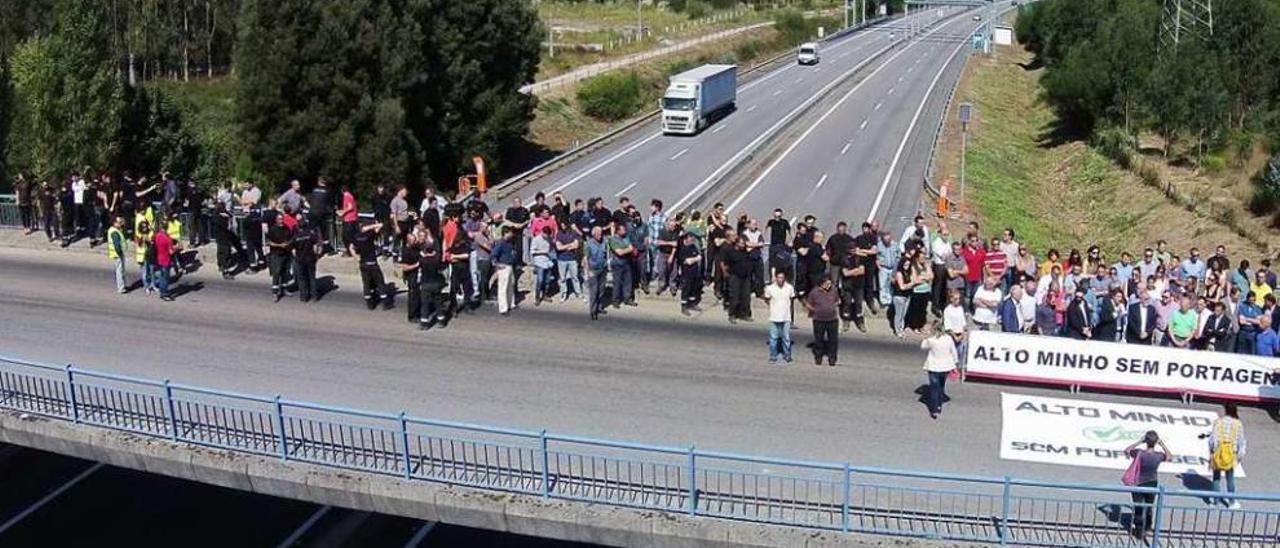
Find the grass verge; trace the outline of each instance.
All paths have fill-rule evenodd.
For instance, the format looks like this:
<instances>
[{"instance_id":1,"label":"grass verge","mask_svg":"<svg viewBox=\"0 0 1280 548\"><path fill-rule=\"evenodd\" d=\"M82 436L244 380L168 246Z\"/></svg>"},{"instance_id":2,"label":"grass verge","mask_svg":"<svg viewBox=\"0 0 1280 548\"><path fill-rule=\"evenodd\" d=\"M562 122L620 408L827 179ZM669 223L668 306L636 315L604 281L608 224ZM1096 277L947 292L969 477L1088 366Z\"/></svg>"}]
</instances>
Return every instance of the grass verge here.
<instances>
[{"instance_id":1,"label":"grass verge","mask_svg":"<svg viewBox=\"0 0 1280 548\"><path fill-rule=\"evenodd\" d=\"M1022 241L1041 254L1050 247L1064 250L1098 244L1113 258L1123 251L1135 253L1159 239L1167 240L1172 249L1181 251L1195 245L1205 250L1219 243L1252 257L1265 251L1200 212L1173 204L1159 191L1149 187L1080 140L1060 140L1055 132L1055 118L1048 106L1037 100L1041 70L1029 69L1032 56L1019 48L998 48L993 57L971 57L947 120L938 160L937 178L958 181L960 145L955 109L961 101L974 104L974 122L970 123L965 214L981 222L987 237L1006 227L1014 229ZM958 196L959 188L951 188L952 197Z\"/></svg>"}]
</instances>

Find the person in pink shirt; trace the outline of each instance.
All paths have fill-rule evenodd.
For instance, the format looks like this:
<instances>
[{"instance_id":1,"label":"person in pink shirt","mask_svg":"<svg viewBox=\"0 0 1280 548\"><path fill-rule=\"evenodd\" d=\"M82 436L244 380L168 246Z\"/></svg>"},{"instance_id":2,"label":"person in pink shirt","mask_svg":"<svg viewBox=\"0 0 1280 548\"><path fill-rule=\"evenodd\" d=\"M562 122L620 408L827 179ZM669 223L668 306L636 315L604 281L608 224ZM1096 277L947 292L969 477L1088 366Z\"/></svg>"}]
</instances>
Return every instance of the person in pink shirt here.
<instances>
[{"instance_id":1,"label":"person in pink shirt","mask_svg":"<svg viewBox=\"0 0 1280 548\"><path fill-rule=\"evenodd\" d=\"M358 204L353 194L350 190L350 184L344 184L342 187L341 208L337 213L343 224L343 233L344 243L349 243L353 241L358 230ZM344 255L349 255L349 251L345 251L346 247L344 244Z\"/></svg>"},{"instance_id":2,"label":"person in pink shirt","mask_svg":"<svg viewBox=\"0 0 1280 548\"><path fill-rule=\"evenodd\" d=\"M538 235L542 234L544 228L549 228L551 232L550 237L550 241L554 241L558 233L559 228L556 221L549 208L543 208L535 219L531 223L530 228L533 235Z\"/></svg>"},{"instance_id":3,"label":"person in pink shirt","mask_svg":"<svg viewBox=\"0 0 1280 548\"><path fill-rule=\"evenodd\" d=\"M154 236L155 262L157 268L157 287L161 300L172 301L173 297L169 294L169 270L173 264L174 241L164 230L157 230ZM164 221L160 220L158 224L163 227Z\"/></svg>"}]
</instances>

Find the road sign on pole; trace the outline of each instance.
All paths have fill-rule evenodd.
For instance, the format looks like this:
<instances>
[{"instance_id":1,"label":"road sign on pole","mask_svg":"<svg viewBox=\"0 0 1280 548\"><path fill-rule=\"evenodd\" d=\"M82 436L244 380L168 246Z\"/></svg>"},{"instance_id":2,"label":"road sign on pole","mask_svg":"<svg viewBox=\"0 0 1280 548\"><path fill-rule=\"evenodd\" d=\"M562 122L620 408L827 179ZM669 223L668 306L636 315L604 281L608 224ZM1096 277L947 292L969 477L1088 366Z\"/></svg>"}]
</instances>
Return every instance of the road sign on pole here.
<instances>
[{"instance_id":1,"label":"road sign on pole","mask_svg":"<svg viewBox=\"0 0 1280 548\"><path fill-rule=\"evenodd\" d=\"M965 202L966 179L967 135L967 128L972 118L973 104L966 102L958 104L958 110L959 120L962 125L962 147L960 175L960 190L959 203L962 207Z\"/></svg>"}]
</instances>

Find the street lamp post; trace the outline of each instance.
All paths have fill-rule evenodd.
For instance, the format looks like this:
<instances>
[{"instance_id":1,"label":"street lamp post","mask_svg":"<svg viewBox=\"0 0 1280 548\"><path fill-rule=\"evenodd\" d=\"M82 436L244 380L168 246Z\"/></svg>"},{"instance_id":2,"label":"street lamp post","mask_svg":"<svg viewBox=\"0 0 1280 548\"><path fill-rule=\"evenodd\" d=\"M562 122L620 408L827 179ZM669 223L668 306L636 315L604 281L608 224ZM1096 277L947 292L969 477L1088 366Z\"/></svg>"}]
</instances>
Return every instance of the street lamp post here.
<instances>
[{"instance_id":1,"label":"street lamp post","mask_svg":"<svg viewBox=\"0 0 1280 548\"><path fill-rule=\"evenodd\" d=\"M962 147L960 177L960 201L961 207L965 202L967 147L967 128L972 116L973 104L965 102L960 104L958 112L960 121L962 125Z\"/></svg>"}]
</instances>

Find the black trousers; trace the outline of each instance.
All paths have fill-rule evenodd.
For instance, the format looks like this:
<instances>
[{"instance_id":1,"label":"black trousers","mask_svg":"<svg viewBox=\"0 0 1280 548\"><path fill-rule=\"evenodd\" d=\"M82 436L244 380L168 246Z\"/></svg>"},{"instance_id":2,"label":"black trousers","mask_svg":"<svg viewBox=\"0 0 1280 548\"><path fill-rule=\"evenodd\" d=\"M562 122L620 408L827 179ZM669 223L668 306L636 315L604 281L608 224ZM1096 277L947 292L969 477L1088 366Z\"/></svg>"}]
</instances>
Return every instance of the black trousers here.
<instances>
[{"instance_id":1,"label":"black trousers","mask_svg":"<svg viewBox=\"0 0 1280 548\"><path fill-rule=\"evenodd\" d=\"M932 268L934 277L932 288L932 311L935 316L940 316L947 305L947 291L946 287L947 273L945 266L934 264Z\"/></svg>"},{"instance_id":2,"label":"black trousers","mask_svg":"<svg viewBox=\"0 0 1280 548\"><path fill-rule=\"evenodd\" d=\"M24 205L19 205L19 209L22 226L25 229L34 229L35 227L33 213L33 207L29 204Z\"/></svg>"},{"instance_id":3,"label":"black trousers","mask_svg":"<svg viewBox=\"0 0 1280 548\"><path fill-rule=\"evenodd\" d=\"M812 320L813 328L815 339L813 350L815 361L820 361L825 357L829 364L835 364L838 357L838 321L834 320L828 321Z\"/></svg>"},{"instance_id":4,"label":"black trousers","mask_svg":"<svg viewBox=\"0 0 1280 548\"><path fill-rule=\"evenodd\" d=\"M61 232L57 220L56 209L52 207L42 208L42 222L46 236L51 240L61 236Z\"/></svg>"},{"instance_id":5,"label":"black trousers","mask_svg":"<svg viewBox=\"0 0 1280 548\"><path fill-rule=\"evenodd\" d=\"M470 273L469 261L463 261L452 264L450 271L450 279L451 295L457 296L461 291L461 297L460 302L455 297L454 302L458 302L461 308L471 308L472 298L474 290Z\"/></svg>"},{"instance_id":6,"label":"black trousers","mask_svg":"<svg viewBox=\"0 0 1280 548\"><path fill-rule=\"evenodd\" d=\"M234 270L234 266L231 260L232 250L232 246L230 242L224 239L220 239L216 241L217 259L217 265L221 273L226 274Z\"/></svg>"},{"instance_id":7,"label":"black trousers","mask_svg":"<svg viewBox=\"0 0 1280 548\"><path fill-rule=\"evenodd\" d=\"M493 271L493 264L491 260L481 259L476 261L477 273L477 280L479 284L478 291L481 302L491 301L495 298L490 281Z\"/></svg>"},{"instance_id":8,"label":"black trousers","mask_svg":"<svg viewBox=\"0 0 1280 548\"><path fill-rule=\"evenodd\" d=\"M302 302L308 302L315 296L316 262L312 260L304 260L294 258L294 272L297 283L299 297Z\"/></svg>"},{"instance_id":9,"label":"black trousers","mask_svg":"<svg viewBox=\"0 0 1280 548\"><path fill-rule=\"evenodd\" d=\"M419 287L420 300L417 312L418 321L422 324L431 324L446 319L448 308L445 303L448 296L444 294L444 285L438 281L425 281Z\"/></svg>"},{"instance_id":10,"label":"black trousers","mask_svg":"<svg viewBox=\"0 0 1280 548\"><path fill-rule=\"evenodd\" d=\"M273 293L278 296L284 296L286 287L289 267L291 259L290 255L278 253L271 253L269 256L269 271L271 276Z\"/></svg>"},{"instance_id":11,"label":"black trousers","mask_svg":"<svg viewBox=\"0 0 1280 548\"><path fill-rule=\"evenodd\" d=\"M863 307L866 300L865 284L862 277L852 279L845 279L841 286L841 318L845 321L852 321L860 326L864 325Z\"/></svg>"},{"instance_id":12,"label":"black trousers","mask_svg":"<svg viewBox=\"0 0 1280 548\"><path fill-rule=\"evenodd\" d=\"M422 306L422 289L419 280L419 274L417 269L403 276L407 291L407 320L412 322L420 320L420 310Z\"/></svg>"},{"instance_id":13,"label":"black trousers","mask_svg":"<svg viewBox=\"0 0 1280 548\"><path fill-rule=\"evenodd\" d=\"M746 319L751 318L751 312L750 301L752 293L752 286L750 276L741 276L733 275L728 277L729 309L729 317L733 318Z\"/></svg>"},{"instance_id":14,"label":"black trousers","mask_svg":"<svg viewBox=\"0 0 1280 548\"><path fill-rule=\"evenodd\" d=\"M390 307L392 296L386 286L385 279L380 267L376 265L361 265L360 270L362 282L364 298L367 306L370 310L374 309L380 301L384 301Z\"/></svg>"},{"instance_id":15,"label":"black trousers","mask_svg":"<svg viewBox=\"0 0 1280 548\"><path fill-rule=\"evenodd\" d=\"M250 266L254 266L262 264L265 260L263 249L263 235L260 221L246 221L243 229L244 237L243 244L246 250L247 256L247 260Z\"/></svg>"},{"instance_id":16,"label":"black trousers","mask_svg":"<svg viewBox=\"0 0 1280 548\"><path fill-rule=\"evenodd\" d=\"M701 302L703 289L704 285L702 272L700 268L685 268L681 270L680 278L681 284L681 302L684 307L695 307Z\"/></svg>"}]
</instances>

